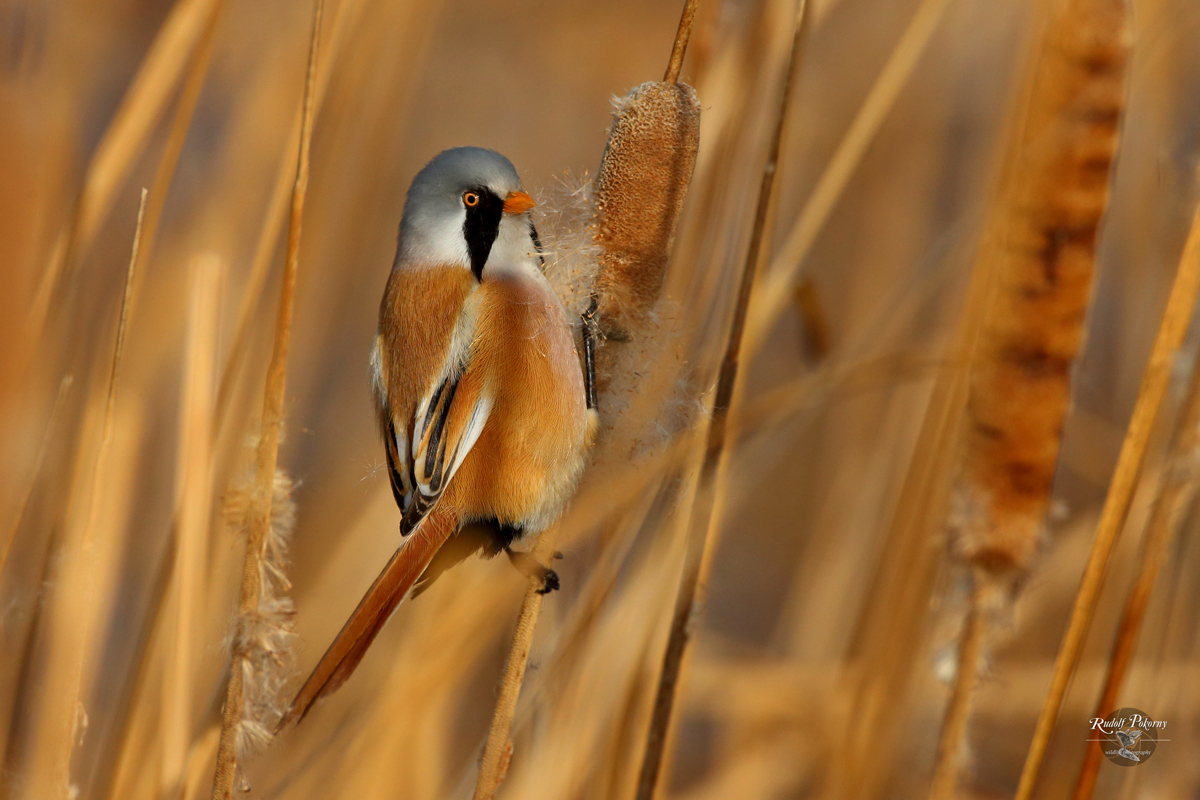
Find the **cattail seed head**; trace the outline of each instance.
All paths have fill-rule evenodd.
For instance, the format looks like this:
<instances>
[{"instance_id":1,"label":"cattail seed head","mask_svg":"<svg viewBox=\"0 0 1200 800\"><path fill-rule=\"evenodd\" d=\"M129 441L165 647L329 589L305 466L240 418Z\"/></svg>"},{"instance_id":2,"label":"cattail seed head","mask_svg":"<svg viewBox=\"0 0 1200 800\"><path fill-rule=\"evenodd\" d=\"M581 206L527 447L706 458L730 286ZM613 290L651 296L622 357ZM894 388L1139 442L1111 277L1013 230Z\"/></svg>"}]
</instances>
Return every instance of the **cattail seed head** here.
<instances>
[{"instance_id":1,"label":"cattail seed head","mask_svg":"<svg viewBox=\"0 0 1200 800\"><path fill-rule=\"evenodd\" d=\"M603 249L597 287L601 323L609 335L620 338L649 318L662 288L677 222L694 168L699 139L700 106L695 91L685 84L650 82L637 87L615 103L614 119L596 181L597 241Z\"/></svg>"},{"instance_id":2,"label":"cattail seed head","mask_svg":"<svg viewBox=\"0 0 1200 800\"><path fill-rule=\"evenodd\" d=\"M977 264L994 276L988 310L982 320L972 361L965 451L950 524L958 556L986 574L1018 580L1028 572L1041 544L1065 418L1071 398L1070 371L1084 336L1096 258L1097 236L1109 195L1109 185L1125 98L1125 77L1129 43L1128 10L1125 0L1069 0L1054 11L1044 38L1045 48L1031 77L1027 106L1007 163L1007 187L999 199Z\"/></svg>"}]
</instances>

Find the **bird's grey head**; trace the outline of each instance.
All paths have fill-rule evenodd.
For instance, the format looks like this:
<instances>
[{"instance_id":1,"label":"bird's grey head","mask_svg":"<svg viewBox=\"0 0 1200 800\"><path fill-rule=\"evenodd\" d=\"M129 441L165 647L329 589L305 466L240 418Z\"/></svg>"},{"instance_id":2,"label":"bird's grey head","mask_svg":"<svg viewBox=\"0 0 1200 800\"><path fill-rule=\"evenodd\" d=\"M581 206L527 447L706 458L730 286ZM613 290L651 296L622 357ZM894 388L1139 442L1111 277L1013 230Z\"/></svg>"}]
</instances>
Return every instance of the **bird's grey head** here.
<instances>
[{"instance_id":1,"label":"bird's grey head","mask_svg":"<svg viewBox=\"0 0 1200 800\"><path fill-rule=\"evenodd\" d=\"M532 260L535 250L535 236L527 213L534 204L530 196L521 190L519 176L509 160L497 152L477 147L460 147L441 152L416 175L409 189L400 228L397 266L429 266L443 264L458 264L469 269L481 280L487 262Z\"/></svg>"}]
</instances>

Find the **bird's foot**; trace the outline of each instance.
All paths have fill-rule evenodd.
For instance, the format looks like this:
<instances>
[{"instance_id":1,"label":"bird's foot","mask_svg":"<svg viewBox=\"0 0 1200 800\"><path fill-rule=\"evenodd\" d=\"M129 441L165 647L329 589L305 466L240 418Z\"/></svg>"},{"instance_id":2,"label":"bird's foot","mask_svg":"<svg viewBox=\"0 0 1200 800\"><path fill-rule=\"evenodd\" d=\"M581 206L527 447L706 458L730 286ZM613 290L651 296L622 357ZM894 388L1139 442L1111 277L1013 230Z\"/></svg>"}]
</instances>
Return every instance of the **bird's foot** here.
<instances>
[{"instance_id":1,"label":"bird's foot","mask_svg":"<svg viewBox=\"0 0 1200 800\"><path fill-rule=\"evenodd\" d=\"M556 572L551 569L545 568L541 577L542 585L537 591L538 594L545 595L553 591L560 589L560 580Z\"/></svg>"},{"instance_id":2,"label":"bird's foot","mask_svg":"<svg viewBox=\"0 0 1200 800\"><path fill-rule=\"evenodd\" d=\"M544 595L560 588L560 580L556 572L542 564L530 553L506 548L506 552L513 566L528 579L541 584L536 593Z\"/></svg>"}]
</instances>

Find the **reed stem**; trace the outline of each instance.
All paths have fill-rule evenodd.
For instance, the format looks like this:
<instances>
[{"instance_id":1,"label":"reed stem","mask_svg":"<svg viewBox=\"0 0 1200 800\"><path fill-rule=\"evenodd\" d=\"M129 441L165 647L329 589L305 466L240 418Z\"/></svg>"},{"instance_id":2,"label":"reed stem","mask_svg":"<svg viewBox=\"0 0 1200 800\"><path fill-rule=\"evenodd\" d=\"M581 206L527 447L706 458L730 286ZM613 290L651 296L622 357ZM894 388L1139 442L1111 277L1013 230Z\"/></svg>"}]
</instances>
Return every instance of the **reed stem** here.
<instances>
[{"instance_id":1,"label":"reed stem","mask_svg":"<svg viewBox=\"0 0 1200 800\"><path fill-rule=\"evenodd\" d=\"M126 336L135 266L138 258L147 194L143 188L130 260L123 290L98 445L91 468L90 483L79 495L83 515L81 523L71 525L64 544L62 573L55 591L50 627L51 646L56 657L50 660L46 685L49 690L37 709L38 730L30 759L29 797L65 797L70 795L70 764L80 725L85 672L97 641L94 626L101 624L93 615L97 600L97 531L101 518L100 510L111 462L117 384Z\"/></svg>"},{"instance_id":2,"label":"reed stem","mask_svg":"<svg viewBox=\"0 0 1200 800\"><path fill-rule=\"evenodd\" d=\"M73 376L67 375L61 379L56 398L41 438L35 459L29 474L28 482L22 491L20 504L16 515L12 524L6 533L6 537L0 545L0 574L2 574L12 545L24 520L52 439L53 434L58 424L63 407L73 381Z\"/></svg>"},{"instance_id":3,"label":"reed stem","mask_svg":"<svg viewBox=\"0 0 1200 800\"><path fill-rule=\"evenodd\" d=\"M715 538L714 529L721 519L716 496L727 471L726 429L739 373L740 357L749 304L759 263L773 190L782 138L808 21L807 0L799 0L789 58L785 73L770 146L763 171L751 235L713 401L708 435L699 477L697 506L694 510L695 533L689 539L653 709L636 795L638 800L652 800L660 779L666 742L669 736L680 675L691 635L698 596L709 572Z\"/></svg>"},{"instance_id":4,"label":"reed stem","mask_svg":"<svg viewBox=\"0 0 1200 800\"><path fill-rule=\"evenodd\" d=\"M41 336L55 297L74 263L88 252L169 101L195 47L216 14L221 0L177 0L157 34L87 167L79 194L65 229L60 232L31 304L30 321L35 339Z\"/></svg>"},{"instance_id":5,"label":"reed stem","mask_svg":"<svg viewBox=\"0 0 1200 800\"><path fill-rule=\"evenodd\" d=\"M285 263L272 357L267 371L260 436L256 453L255 486L247 516L246 552L243 566L238 619L231 660L229 683L224 707L212 796L214 800L231 800L237 765L237 733L245 708L244 669L246 654L243 627L246 619L258 606L261 589L261 563L263 546L270 525L286 380L286 366L294 304L294 297L304 205L307 188L313 123L313 98L324 0L315 0L303 102L301 133L299 141L296 176L293 187Z\"/></svg>"},{"instance_id":6,"label":"reed stem","mask_svg":"<svg viewBox=\"0 0 1200 800\"><path fill-rule=\"evenodd\" d=\"M884 121L924 53L945 12L949 0L922 0L911 20L875 81L788 233L786 240L764 271L755 311L747 330L747 352L754 353L759 350L793 295L793 286L817 237L832 213Z\"/></svg>"},{"instance_id":7,"label":"reed stem","mask_svg":"<svg viewBox=\"0 0 1200 800\"><path fill-rule=\"evenodd\" d=\"M1148 606L1171 541L1179 527L1181 514L1197 493L1196 471L1191 462L1200 447L1200 368L1193 368L1189 389L1175 428L1174 444L1169 455L1164 479L1153 507L1139 555L1137 576L1128 593L1107 667L1104 686L1092 717L1107 717L1117 706L1117 700L1128 673ZM1101 742L1089 743L1073 796L1075 800L1091 800L1102 756Z\"/></svg>"},{"instance_id":8,"label":"reed stem","mask_svg":"<svg viewBox=\"0 0 1200 800\"><path fill-rule=\"evenodd\" d=\"M512 755L511 731L517 702L519 698L543 599L541 577L537 576L530 578L522 603L483 754L472 800L492 800L508 771ZM533 551L534 557L541 563L547 563L553 556L557 529L553 528L542 533Z\"/></svg>"},{"instance_id":9,"label":"reed stem","mask_svg":"<svg viewBox=\"0 0 1200 800\"><path fill-rule=\"evenodd\" d=\"M1200 288L1200 212L1199 208L1193 219L1175 279L1142 380L1138 396L1101 514L1092 548L1055 663L1051 683L1032 738L1016 795L1016 800L1028 800L1032 797L1047 749L1085 638L1095 613L1107 566L1120 532L1126 521L1144 461L1150 436L1170 380L1172 368L1190 324Z\"/></svg>"}]
</instances>

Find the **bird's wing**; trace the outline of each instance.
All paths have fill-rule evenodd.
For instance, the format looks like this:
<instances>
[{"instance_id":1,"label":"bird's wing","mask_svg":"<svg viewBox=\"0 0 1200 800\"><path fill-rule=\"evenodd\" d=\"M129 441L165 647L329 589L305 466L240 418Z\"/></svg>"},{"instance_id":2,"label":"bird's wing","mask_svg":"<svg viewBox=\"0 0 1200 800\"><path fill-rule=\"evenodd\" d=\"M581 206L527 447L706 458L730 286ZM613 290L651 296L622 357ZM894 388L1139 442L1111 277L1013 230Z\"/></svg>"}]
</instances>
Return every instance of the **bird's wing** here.
<instances>
[{"instance_id":1,"label":"bird's wing","mask_svg":"<svg viewBox=\"0 0 1200 800\"><path fill-rule=\"evenodd\" d=\"M1130 739L1130 744L1136 744L1139 739L1144 735L1144 731L1136 729L1128 732Z\"/></svg>"},{"instance_id":2,"label":"bird's wing","mask_svg":"<svg viewBox=\"0 0 1200 800\"><path fill-rule=\"evenodd\" d=\"M438 502L468 452L478 439L492 406L481 374L470 369L466 357L458 357L418 406L410 440L402 442L395 435L395 420L389 420L392 435L386 445L393 492L397 493L397 481L407 497L400 528L405 540L377 578L306 681L278 726L278 730L302 719L317 700L335 691L348 679L391 614L412 589L449 536L459 527L458 512Z\"/></svg>"},{"instance_id":3,"label":"bird's wing","mask_svg":"<svg viewBox=\"0 0 1200 800\"><path fill-rule=\"evenodd\" d=\"M390 410L385 404L381 410L381 415L386 418L384 433L386 456L389 480L395 502L400 509L405 508L410 490L406 482L406 469L403 473L401 466L405 464L399 451L400 441L397 436L394 423L391 418Z\"/></svg>"},{"instance_id":4,"label":"bird's wing","mask_svg":"<svg viewBox=\"0 0 1200 800\"><path fill-rule=\"evenodd\" d=\"M1131 746L1135 743L1136 739L1126 732L1124 731L1118 730L1114 733L1124 748Z\"/></svg>"},{"instance_id":5,"label":"bird's wing","mask_svg":"<svg viewBox=\"0 0 1200 800\"><path fill-rule=\"evenodd\" d=\"M404 434L408 429L397 429L389 399L388 388L388 381L383 354L383 336L376 337L371 353L370 359L372 382L372 391L375 400L378 424L384 443L389 482L397 507L403 510L407 505L411 487L408 465L408 442Z\"/></svg>"},{"instance_id":6,"label":"bird's wing","mask_svg":"<svg viewBox=\"0 0 1200 800\"><path fill-rule=\"evenodd\" d=\"M407 475L413 488L405 507L401 524L401 534L406 535L415 528L438 500L482 432L491 410L491 401L479 372L470 369L469 354L450 353L446 367L438 380L417 406L411 428L412 433L408 450Z\"/></svg>"}]
</instances>

